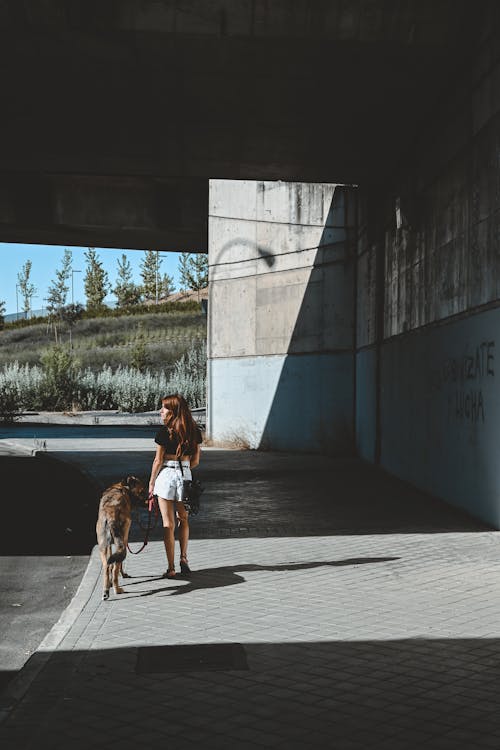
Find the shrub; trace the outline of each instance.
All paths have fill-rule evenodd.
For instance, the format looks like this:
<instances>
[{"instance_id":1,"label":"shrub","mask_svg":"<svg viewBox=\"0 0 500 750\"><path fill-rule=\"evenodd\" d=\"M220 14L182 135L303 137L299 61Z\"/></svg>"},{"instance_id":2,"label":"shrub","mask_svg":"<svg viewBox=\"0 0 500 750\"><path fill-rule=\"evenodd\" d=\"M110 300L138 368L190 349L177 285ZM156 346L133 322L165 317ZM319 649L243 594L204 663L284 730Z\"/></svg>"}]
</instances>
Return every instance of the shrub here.
<instances>
[{"instance_id":1,"label":"shrub","mask_svg":"<svg viewBox=\"0 0 500 750\"><path fill-rule=\"evenodd\" d=\"M21 400L16 386L10 382L3 382L0 387L0 422L9 424L13 422L18 418L21 407Z\"/></svg>"},{"instance_id":2,"label":"shrub","mask_svg":"<svg viewBox=\"0 0 500 750\"><path fill-rule=\"evenodd\" d=\"M40 389L43 378L42 369L36 366L20 365L17 361L4 367L0 374L0 391L5 392L4 403L8 404L9 400L14 401L17 405L16 409L35 410L41 408L40 397Z\"/></svg>"},{"instance_id":3,"label":"shrub","mask_svg":"<svg viewBox=\"0 0 500 750\"><path fill-rule=\"evenodd\" d=\"M175 392L184 396L192 408L204 405L206 402L206 363L207 359L206 348L206 343L202 342L201 344L193 346L175 363L173 371L169 379L167 387L169 392Z\"/></svg>"},{"instance_id":4,"label":"shrub","mask_svg":"<svg viewBox=\"0 0 500 750\"><path fill-rule=\"evenodd\" d=\"M57 410L70 408L74 400L77 381L77 374L74 361L70 351L63 346L53 346L46 350L41 359L43 374L43 380L41 384L41 392L42 408Z\"/></svg>"},{"instance_id":5,"label":"shrub","mask_svg":"<svg viewBox=\"0 0 500 750\"><path fill-rule=\"evenodd\" d=\"M160 398L167 393L178 392L186 398L191 407L201 406L205 403L206 385L206 346L204 342L192 346L190 350L176 361L171 372L165 369L158 371L147 370L143 372L131 367L119 366L114 369L105 365L97 373L89 368L78 369L70 351L62 346L51 346L42 359L42 366L21 365L17 362L5 366L0 372L0 394L4 394L4 402L0 400L0 406L5 403L4 412L10 420L19 409L30 410L65 410L75 405L84 410L116 410L130 412L150 411L158 408Z\"/></svg>"}]
</instances>

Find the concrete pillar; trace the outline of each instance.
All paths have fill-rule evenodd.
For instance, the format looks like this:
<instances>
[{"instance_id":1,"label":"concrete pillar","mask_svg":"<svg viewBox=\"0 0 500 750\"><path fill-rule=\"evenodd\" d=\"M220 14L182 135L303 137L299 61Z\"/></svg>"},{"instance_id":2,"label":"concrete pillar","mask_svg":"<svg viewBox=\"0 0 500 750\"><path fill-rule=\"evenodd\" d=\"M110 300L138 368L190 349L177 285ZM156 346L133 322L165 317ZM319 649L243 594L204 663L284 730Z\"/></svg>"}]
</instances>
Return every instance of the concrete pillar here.
<instances>
[{"instance_id":1,"label":"concrete pillar","mask_svg":"<svg viewBox=\"0 0 500 750\"><path fill-rule=\"evenodd\" d=\"M354 283L352 242L354 238L355 210L354 189L332 184L211 180L209 190L209 254L210 276L208 363L209 394L208 405L208 431L212 439L246 445L252 448L326 452L351 451L353 442L354 388L353 332L354 328Z\"/></svg>"}]
</instances>

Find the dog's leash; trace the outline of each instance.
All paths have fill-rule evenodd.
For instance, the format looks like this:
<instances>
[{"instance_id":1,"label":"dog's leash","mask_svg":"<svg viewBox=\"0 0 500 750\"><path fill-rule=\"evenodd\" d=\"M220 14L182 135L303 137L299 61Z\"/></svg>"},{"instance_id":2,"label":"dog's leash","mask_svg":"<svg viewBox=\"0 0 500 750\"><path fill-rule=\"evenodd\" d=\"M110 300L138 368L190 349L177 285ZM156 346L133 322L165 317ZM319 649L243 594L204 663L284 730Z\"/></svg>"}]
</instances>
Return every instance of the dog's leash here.
<instances>
[{"instance_id":1,"label":"dog's leash","mask_svg":"<svg viewBox=\"0 0 500 750\"><path fill-rule=\"evenodd\" d=\"M152 530L154 530L156 527L158 519L158 504L155 496L151 494L148 499L148 523L146 529L146 533L144 541L142 545L139 550L133 551L130 547L129 543L127 543L127 547L128 551L132 554L140 554L147 545L149 540L149 536ZM155 517L155 521L154 526L151 526L151 520L154 513ZM138 521L140 528L144 530L144 528Z\"/></svg>"}]
</instances>

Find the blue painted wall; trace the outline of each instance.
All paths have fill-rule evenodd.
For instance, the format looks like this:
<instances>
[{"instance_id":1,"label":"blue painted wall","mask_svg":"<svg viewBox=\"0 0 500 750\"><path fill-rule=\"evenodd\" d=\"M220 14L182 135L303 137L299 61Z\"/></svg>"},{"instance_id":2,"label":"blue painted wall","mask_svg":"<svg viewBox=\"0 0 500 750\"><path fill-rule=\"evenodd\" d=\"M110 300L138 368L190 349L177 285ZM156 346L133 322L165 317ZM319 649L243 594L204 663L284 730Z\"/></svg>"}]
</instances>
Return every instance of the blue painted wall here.
<instances>
[{"instance_id":1,"label":"blue painted wall","mask_svg":"<svg viewBox=\"0 0 500 750\"><path fill-rule=\"evenodd\" d=\"M362 458L371 462L375 462L376 428L376 420L375 407L376 403L375 386L375 348L362 350L356 354L356 395L355 414L356 436L356 452Z\"/></svg>"},{"instance_id":2,"label":"blue painted wall","mask_svg":"<svg viewBox=\"0 0 500 750\"><path fill-rule=\"evenodd\" d=\"M500 528L500 395L498 385L500 370L500 345L497 334L500 329L500 310L490 310L464 319L424 329L392 339L383 345L382 355L381 430L381 464L388 471Z\"/></svg>"},{"instance_id":3,"label":"blue painted wall","mask_svg":"<svg viewBox=\"0 0 500 750\"><path fill-rule=\"evenodd\" d=\"M352 452L353 357L351 353L335 354L269 356L215 359L209 361L212 398L217 400L217 408L212 409L212 431L221 439L246 443L252 448L331 453Z\"/></svg>"}]
</instances>

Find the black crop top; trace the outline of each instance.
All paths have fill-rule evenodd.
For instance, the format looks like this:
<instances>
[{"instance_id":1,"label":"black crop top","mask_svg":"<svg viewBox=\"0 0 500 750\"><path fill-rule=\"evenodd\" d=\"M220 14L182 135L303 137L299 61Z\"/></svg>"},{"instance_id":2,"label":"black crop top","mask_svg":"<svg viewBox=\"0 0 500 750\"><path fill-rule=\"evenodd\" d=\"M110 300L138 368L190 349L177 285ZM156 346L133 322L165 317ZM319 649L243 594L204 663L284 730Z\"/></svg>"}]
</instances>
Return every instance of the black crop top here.
<instances>
[{"instance_id":1,"label":"black crop top","mask_svg":"<svg viewBox=\"0 0 500 750\"><path fill-rule=\"evenodd\" d=\"M161 426L155 437L155 442L160 445L166 448L166 454L175 455L176 453L179 442L174 432L171 439L168 430L166 426ZM202 443L202 437L200 429L196 427L197 435L197 442L198 444ZM190 452L183 452L182 455L192 455Z\"/></svg>"}]
</instances>

